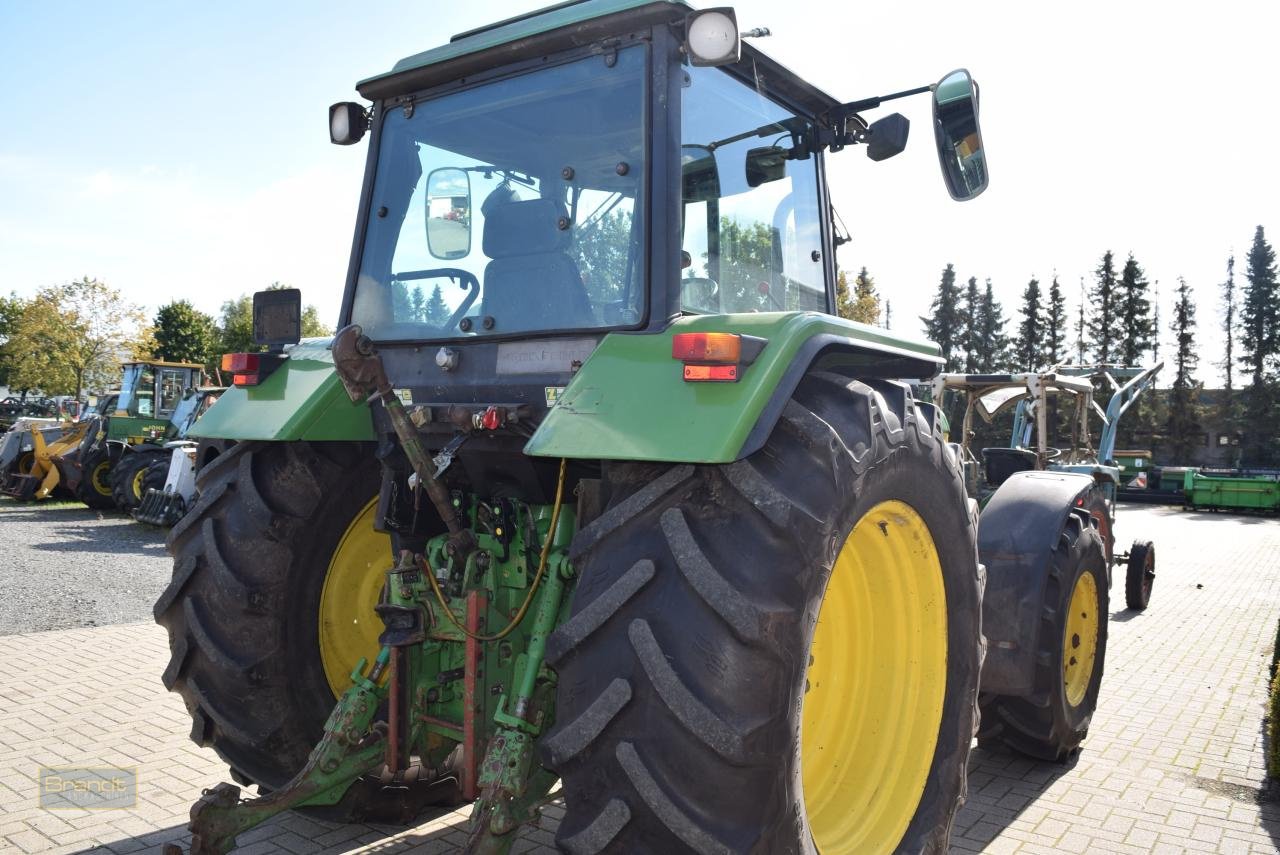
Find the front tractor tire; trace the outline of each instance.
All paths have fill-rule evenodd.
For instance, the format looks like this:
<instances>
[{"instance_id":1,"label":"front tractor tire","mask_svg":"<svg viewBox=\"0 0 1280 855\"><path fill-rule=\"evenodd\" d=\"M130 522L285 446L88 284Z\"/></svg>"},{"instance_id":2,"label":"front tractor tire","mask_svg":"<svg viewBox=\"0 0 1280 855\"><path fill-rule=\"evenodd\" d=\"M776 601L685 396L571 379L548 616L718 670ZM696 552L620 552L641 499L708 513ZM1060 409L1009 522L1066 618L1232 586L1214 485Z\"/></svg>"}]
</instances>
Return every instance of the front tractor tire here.
<instances>
[{"instance_id":1,"label":"front tractor tire","mask_svg":"<svg viewBox=\"0 0 1280 855\"><path fill-rule=\"evenodd\" d=\"M567 807L556 841L566 853L812 853L945 852L955 811L963 800L983 648L980 627L982 577L976 556L976 512L966 497L961 472L940 435L896 383L865 384L827 373L804 377L763 450L727 466L606 465L607 510L579 534L573 548L581 574L570 617L549 640L548 660L559 674L556 724L539 746L543 762L563 777Z\"/></svg>"},{"instance_id":2,"label":"front tractor tire","mask_svg":"<svg viewBox=\"0 0 1280 855\"><path fill-rule=\"evenodd\" d=\"M154 607L155 619L169 631L171 658L162 678L166 687L182 696L192 719L191 739L202 746L211 746L227 762L236 781L277 789L298 771L321 736L324 722L342 688L340 665L332 661L328 670L321 650L322 592L335 566L345 562L353 574L381 582L381 572L368 572L372 563L390 564L390 538L373 530L371 509L379 487L379 470L370 445L355 443L249 442L236 445L205 466L198 475L199 501L169 533L168 546L174 557L173 579ZM371 632L376 650L375 590L371 598L346 597L345 624L360 623L353 642L357 649L364 641L359 632ZM351 632L328 633L331 644L351 644ZM355 603L369 603L368 615L356 611ZM344 664L349 675L357 656Z\"/></svg>"},{"instance_id":3,"label":"front tractor tire","mask_svg":"<svg viewBox=\"0 0 1280 855\"><path fill-rule=\"evenodd\" d=\"M80 479L75 488L75 497L91 509L110 510L116 507L112 492L112 472L113 466L109 451L105 443L101 443L89 450L82 450L80 458Z\"/></svg>"},{"instance_id":4,"label":"front tractor tire","mask_svg":"<svg viewBox=\"0 0 1280 855\"><path fill-rule=\"evenodd\" d=\"M127 449L111 469L110 476L112 497L117 509L125 513L129 513L140 504L145 495L144 483L148 467L156 461L167 458L168 454L160 448Z\"/></svg>"},{"instance_id":5,"label":"front tractor tire","mask_svg":"<svg viewBox=\"0 0 1280 855\"><path fill-rule=\"evenodd\" d=\"M1078 751L1088 732L1097 703L1104 668L1109 610L1108 568L1103 539L1087 513L1074 510L1069 512L1050 560L1049 571L1041 613L1034 690L1028 697L994 696L982 697L979 744L984 747L1004 746L1039 760L1066 762Z\"/></svg>"}]
</instances>

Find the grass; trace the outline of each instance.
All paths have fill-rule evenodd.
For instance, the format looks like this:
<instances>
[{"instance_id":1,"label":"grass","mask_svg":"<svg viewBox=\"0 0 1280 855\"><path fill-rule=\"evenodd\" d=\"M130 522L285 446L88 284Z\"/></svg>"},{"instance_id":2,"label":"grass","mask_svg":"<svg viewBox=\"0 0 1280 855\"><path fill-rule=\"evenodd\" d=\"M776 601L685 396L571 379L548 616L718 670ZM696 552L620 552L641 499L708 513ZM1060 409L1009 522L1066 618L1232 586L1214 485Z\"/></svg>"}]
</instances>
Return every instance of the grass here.
<instances>
[{"instance_id":1,"label":"grass","mask_svg":"<svg viewBox=\"0 0 1280 855\"><path fill-rule=\"evenodd\" d=\"M8 497L0 497L0 512L9 509L16 509L32 507L37 507L44 509L77 508L88 509L83 503L75 500L51 499L35 502L21 502Z\"/></svg>"}]
</instances>

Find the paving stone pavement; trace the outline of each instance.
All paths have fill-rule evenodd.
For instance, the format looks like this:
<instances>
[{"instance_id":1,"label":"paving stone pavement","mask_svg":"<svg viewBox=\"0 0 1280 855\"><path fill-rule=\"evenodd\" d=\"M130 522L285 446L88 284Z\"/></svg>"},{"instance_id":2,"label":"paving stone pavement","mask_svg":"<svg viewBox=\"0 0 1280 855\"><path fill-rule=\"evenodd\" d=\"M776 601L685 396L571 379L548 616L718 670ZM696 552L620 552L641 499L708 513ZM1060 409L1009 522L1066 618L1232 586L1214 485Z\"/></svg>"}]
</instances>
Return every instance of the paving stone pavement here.
<instances>
[{"instance_id":1,"label":"paving stone pavement","mask_svg":"<svg viewBox=\"0 0 1280 855\"><path fill-rule=\"evenodd\" d=\"M1121 538L1148 537L1157 543L1157 580L1150 609L1140 616L1123 611L1123 577L1117 578L1101 701L1084 751L1071 767L1035 764L1011 754L975 750L969 777L969 801L956 820L953 852L1081 853L1280 852L1280 803L1257 800L1264 776L1261 726L1266 692L1265 673L1280 612L1280 523L1276 520L1123 507L1117 529ZM188 742L189 719L179 699L163 690L158 679L168 655L164 631L148 623L0 637L0 852L83 852L118 855L157 850L165 841L185 841L186 812L200 792L227 774L213 753ZM422 819L413 828L332 824L288 813L241 837L242 853L378 852L453 852L462 843L466 809ZM37 807L35 778L38 766L109 765L138 767L138 803L132 810L50 811ZM549 855L561 805L546 809L542 828L527 830L514 851Z\"/></svg>"}]
</instances>

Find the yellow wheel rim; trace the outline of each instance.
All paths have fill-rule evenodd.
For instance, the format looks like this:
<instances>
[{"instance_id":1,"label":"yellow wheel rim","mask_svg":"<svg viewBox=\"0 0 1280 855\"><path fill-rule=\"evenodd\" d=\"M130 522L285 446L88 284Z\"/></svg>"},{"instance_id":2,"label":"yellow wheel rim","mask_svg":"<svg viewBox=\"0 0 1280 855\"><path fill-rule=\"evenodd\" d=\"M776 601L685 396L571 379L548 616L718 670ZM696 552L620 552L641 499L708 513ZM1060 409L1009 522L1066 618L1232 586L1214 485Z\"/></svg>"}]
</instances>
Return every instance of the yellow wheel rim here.
<instances>
[{"instance_id":1,"label":"yellow wheel rim","mask_svg":"<svg viewBox=\"0 0 1280 855\"><path fill-rule=\"evenodd\" d=\"M384 626L373 609L379 600L386 572L391 564L391 545L389 535L374 530L377 501L376 496L357 514L343 535L329 563L321 595L319 611L319 644L323 668L335 698L351 686L350 674L360 658L372 661L379 651L378 638Z\"/></svg>"},{"instance_id":2,"label":"yellow wheel rim","mask_svg":"<svg viewBox=\"0 0 1280 855\"><path fill-rule=\"evenodd\" d=\"M35 457L34 452L25 452L19 458L17 462L16 469L17 473L23 475L31 475L35 464Z\"/></svg>"},{"instance_id":3,"label":"yellow wheel rim","mask_svg":"<svg viewBox=\"0 0 1280 855\"><path fill-rule=\"evenodd\" d=\"M941 565L928 527L915 510L898 500L877 504L855 526L840 551L820 610L811 649L806 693L802 708L801 763L804 802L814 841L822 855L890 852L896 848L916 811L928 779L941 724L947 677L947 629L946 598Z\"/></svg>"},{"instance_id":4,"label":"yellow wheel rim","mask_svg":"<svg viewBox=\"0 0 1280 855\"><path fill-rule=\"evenodd\" d=\"M146 472L145 468L141 468L135 474L132 480L132 490L135 500L139 501L143 498L142 491Z\"/></svg>"},{"instance_id":5,"label":"yellow wheel rim","mask_svg":"<svg viewBox=\"0 0 1280 855\"><path fill-rule=\"evenodd\" d=\"M111 497L112 492L110 481L110 477L111 464L109 460L103 460L96 465L91 473L91 484L94 490L100 495L107 497Z\"/></svg>"},{"instance_id":6,"label":"yellow wheel rim","mask_svg":"<svg viewBox=\"0 0 1280 855\"><path fill-rule=\"evenodd\" d=\"M1099 625L1097 584L1092 573L1084 572L1077 579L1071 595L1063 641L1063 676L1066 696L1069 706L1078 706L1084 699L1092 680L1097 649Z\"/></svg>"}]
</instances>

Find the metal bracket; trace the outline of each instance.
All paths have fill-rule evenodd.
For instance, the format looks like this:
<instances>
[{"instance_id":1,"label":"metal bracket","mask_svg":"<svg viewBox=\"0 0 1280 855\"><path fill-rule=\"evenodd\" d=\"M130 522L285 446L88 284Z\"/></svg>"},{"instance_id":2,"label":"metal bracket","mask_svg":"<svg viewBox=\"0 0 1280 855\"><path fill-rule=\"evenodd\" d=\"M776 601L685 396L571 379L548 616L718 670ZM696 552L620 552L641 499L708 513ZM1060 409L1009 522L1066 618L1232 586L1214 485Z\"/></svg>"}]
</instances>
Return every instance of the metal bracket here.
<instances>
[{"instance_id":1,"label":"metal bracket","mask_svg":"<svg viewBox=\"0 0 1280 855\"><path fill-rule=\"evenodd\" d=\"M439 479L452 463L459 448L470 438L470 434L464 433L458 433L433 457L432 461L435 465L434 477Z\"/></svg>"}]
</instances>

